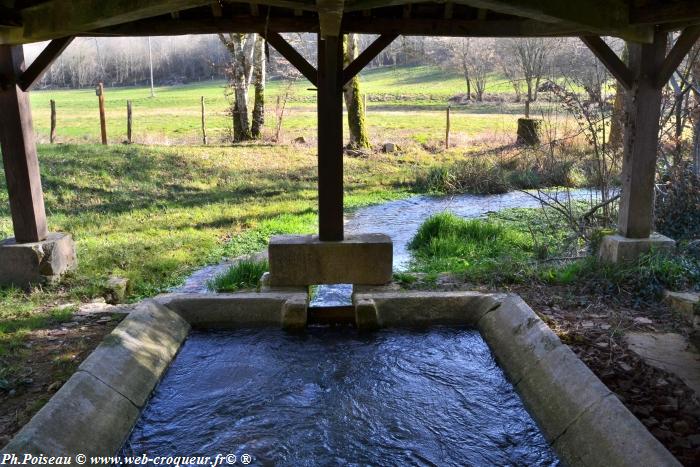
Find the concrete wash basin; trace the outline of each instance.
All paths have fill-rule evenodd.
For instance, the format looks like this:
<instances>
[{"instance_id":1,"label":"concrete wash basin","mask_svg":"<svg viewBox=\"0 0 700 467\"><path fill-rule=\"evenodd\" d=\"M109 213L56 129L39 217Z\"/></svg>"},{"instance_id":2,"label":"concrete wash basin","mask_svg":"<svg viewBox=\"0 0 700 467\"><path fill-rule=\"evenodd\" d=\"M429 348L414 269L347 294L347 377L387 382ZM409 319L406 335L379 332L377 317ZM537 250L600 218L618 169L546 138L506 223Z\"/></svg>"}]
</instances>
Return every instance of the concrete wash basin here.
<instances>
[{"instance_id":1,"label":"concrete wash basin","mask_svg":"<svg viewBox=\"0 0 700 467\"><path fill-rule=\"evenodd\" d=\"M350 312L359 330L393 327L421 327L440 324L471 327L479 331L541 430L565 465L648 466L680 465L607 388L517 295L462 292L403 292L366 288L356 290ZM310 320L306 293L301 289L297 291L225 294L171 294L142 302L100 345L81 365L76 373L10 442L1 454L72 456L71 463L76 465L75 454L111 456L115 454L128 436L152 392L192 328L219 329L272 326L301 332Z\"/></svg>"}]
</instances>

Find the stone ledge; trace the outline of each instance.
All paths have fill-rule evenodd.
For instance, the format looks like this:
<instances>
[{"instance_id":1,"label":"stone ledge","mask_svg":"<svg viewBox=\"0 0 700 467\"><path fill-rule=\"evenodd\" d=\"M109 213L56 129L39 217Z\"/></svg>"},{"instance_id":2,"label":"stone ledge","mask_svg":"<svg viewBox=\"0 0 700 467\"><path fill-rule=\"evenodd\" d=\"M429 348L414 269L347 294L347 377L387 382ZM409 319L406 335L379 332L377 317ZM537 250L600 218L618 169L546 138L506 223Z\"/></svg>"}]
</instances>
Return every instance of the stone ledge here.
<instances>
[{"instance_id":1,"label":"stone ledge","mask_svg":"<svg viewBox=\"0 0 700 467\"><path fill-rule=\"evenodd\" d=\"M277 292L263 293L245 292L228 294L168 294L157 297L156 301L177 313L193 327L208 329L232 329L244 327L277 326L283 326L285 321L283 314L285 306L288 300L307 301L307 293L287 293Z\"/></svg>"},{"instance_id":2,"label":"stone ledge","mask_svg":"<svg viewBox=\"0 0 700 467\"><path fill-rule=\"evenodd\" d=\"M344 241L320 241L316 235L299 236L295 235L276 236L271 238L268 249L268 257L270 274L269 283L270 287L289 286L305 286L323 284L354 284L379 285L391 282L393 271L393 246L390 238L383 234L348 235Z\"/></svg>"},{"instance_id":3,"label":"stone ledge","mask_svg":"<svg viewBox=\"0 0 700 467\"><path fill-rule=\"evenodd\" d=\"M77 371L50 400L15 436L0 453L9 453L21 456L27 454L54 456L74 456L79 453L88 456L112 456L121 446L139 415L139 409L122 395L85 371ZM71 465L77 465L74 458Z\"/></svg>"},{"instance_id":4,"label":"stone ledge","mask_svg":"<svg viewBox=\"0 0 700 467\"><path fill-rule=\"evenodd\" d=\"M142 303L110 333L78 368L94 376L123 395L139 408L143 407L158 382L188 334L190 325L177 314L152 300L148 300Z\"/></svg>"},{"instance_id":5,"label":"stone ledge","mask_svg":"<svg viewBox=\"0 0 700 467\"><path fill-rule=\"evenodd\" d=\"M653 232L648 238L637 239L624 237L618 234L603 237L600 247L599 254L599 259L604 262L619 264L629 263L634 261L641 255L653 250L663 250L670 251L675 248L675 241L667 237Z\"/></svg>"},{"instance_id":6,"label":"stone ledge","mask_svg":"<svg viewBox=\"0 0 700 467\"><path fill-rule=\"evenodd\" d=\"M479 329L506 374L515 385L525 405L559 455L565 466L676 466L680 465L661 443L652 436L635 416L625 408L609 390L577 356L553 334L528 305L517 296L513 295L503 299L501 306L486 314L479 323Z\"/></svg>"},{"instance_id":7,"label":"stone ledge","mask_svg":"<svg viewBox=\"0 0 700 467\"><path fill-rule=\"evenodd\" d=\"M75 252L75 247L71 235L64 233L50 233L45 241L30 243L17 243L13 237L0 242L0 285L13 285L23 289L35 284L42 284L55 282L65 273L77 267L77 258Z\"/></svg>"},{"instance_id":8,"label":"stone ledge","mask_svg":"<svg viewBox=\"0 0 700 467\"><path fill-rule=\"evenodd\" d=\"M354 294L355 303L360 303L367 300L372 300L376 309L376 319L379 327L423 326L443 324L448 325L460 325L475 326L483 315L498 305L498 296L474 292L394 292L359 294Z\"/></svg>"}]
</instances>

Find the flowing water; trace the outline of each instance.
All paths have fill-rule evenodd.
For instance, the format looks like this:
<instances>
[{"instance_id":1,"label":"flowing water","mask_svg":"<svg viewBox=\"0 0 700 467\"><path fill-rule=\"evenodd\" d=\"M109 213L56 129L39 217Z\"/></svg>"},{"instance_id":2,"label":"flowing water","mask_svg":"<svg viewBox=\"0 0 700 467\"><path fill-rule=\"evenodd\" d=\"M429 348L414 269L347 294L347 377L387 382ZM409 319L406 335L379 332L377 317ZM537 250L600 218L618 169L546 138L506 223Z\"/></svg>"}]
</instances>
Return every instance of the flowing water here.
<instances>
[{"instance_id":1,"label":"flowing water","mask_svg":"<svg viewBox=\"0 0 700 467\"><path fill-rule=\"evenodd\" d=\"M359 209L346 220L345 231L350 234L369 233L383 233L390 236L393 242L394 262L394 270L401 270L406 268L410 260L410 253L407 246L421 224L429 217L434 214L447 211L464 218L475 218L484 216L488 213L510 208L540 207L540 202L531 195L521 192L510 192L505 194L487 195L460 195L439 197L422 195ZM347 284L319 287L316 291L312 304L316 306L344 305L349 303L352 286ZM193 274L184 285L174 291L197 293L208 292L207 281L215 276L224 272L231 264L224 263L206 267ZM553 196L564 202L570 197L574 199L597 199L598 193L585 189L549 193Z\"/></svg>"},{"instance_id":2,"label":"flowing water","mask_svg":"<svg viewBox=\"0 0 700 467\"><path fill-rule=\"evenodd\" d=\"M437 327L424 331L388 330L365 335L348 328L311 328L304 335L293 335L272 329L213 332L196 331L191 334L152 397L120 455L153 456L235 454L239 460L245 454L252 456L252 465L324 466L329 465L425 466L558 466L558 461L495 361L478 331Z\"/></svg>"}]
</instances>

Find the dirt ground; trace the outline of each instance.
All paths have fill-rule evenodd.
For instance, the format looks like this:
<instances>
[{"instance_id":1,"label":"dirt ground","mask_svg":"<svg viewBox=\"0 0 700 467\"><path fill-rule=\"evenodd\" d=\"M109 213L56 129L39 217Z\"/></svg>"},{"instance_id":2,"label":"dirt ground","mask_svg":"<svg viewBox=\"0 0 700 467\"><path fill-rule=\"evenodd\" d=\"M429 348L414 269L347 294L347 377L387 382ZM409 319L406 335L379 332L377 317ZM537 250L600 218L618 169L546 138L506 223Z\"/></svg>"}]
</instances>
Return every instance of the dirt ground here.
<instances>
[{"instance_id":1,"label":"dirt ground","mask_svg":"<svg viewBox=\"0 0 700 467\"><path fill-rule=\"evenodd\" d=\"M13 365L18 365L21 369L14 377L10 390L0 390L0 448L7 444L12 437L51 397L70 377L80 364L118 323L122 316L106 313L96 313L88 316L76 316L66 325L58 325L52 328L35 330L28 334L23 344L25 348L21 353L21 361L12 361Z\"/></svg>"},{"instance_id":2,"label":"dirt ground","mask_svg":"<svg viewBox=\"0 0 700 467\"><path fill-rule=\"evenodd\" d=\"M700 403L696 394L678 378L671 374L648 365L628 349L623 338L624 333L634 331L673 332L687 335L690 330L662 303L639 303L623 291L614 295L597 293L574 286L551 286L529 284L511 287L508 291L520 294L535 311L573 350L667 448L686 466L700 466ZM20 384L16 384L14 392L0 391L0 447L5 445L12 437L70 376L80 363L116 325L120 318L116 315L100 313L84 317L70 327L61 326L32 332L25 342L26 352ZM447 290L488 290L481 286L467 285L446 275L429 287ZM428 286L419 282L411 287L422 288Z\"/></svg>"}]
</instances>

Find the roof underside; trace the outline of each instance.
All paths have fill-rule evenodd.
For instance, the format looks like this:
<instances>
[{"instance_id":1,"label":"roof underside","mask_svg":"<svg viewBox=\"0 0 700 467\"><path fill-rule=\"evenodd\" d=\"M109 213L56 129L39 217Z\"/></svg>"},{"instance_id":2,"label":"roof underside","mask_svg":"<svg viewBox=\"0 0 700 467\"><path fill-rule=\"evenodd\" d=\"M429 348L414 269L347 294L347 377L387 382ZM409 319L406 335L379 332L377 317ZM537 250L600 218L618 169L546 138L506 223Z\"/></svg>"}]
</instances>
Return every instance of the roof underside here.
<instances>
[{"instance_id":1,"label":"roof underside","mask_svg":"<svg viewBox=\"0 0 700 467\"><path fill-rule=\"evenodd\" d=\"M227 32L320 32L323 36L349 33L492 37L565 36L596 35L615 36L639 42L651 42L655 28L673 30L700 23L700 0L465 0L418 2L407 0L263 0L252 2L178 0L0 0L0 44L20 44L77 35L90 36L142 36L196 34Z\"/></svg>"}]
</instances>

